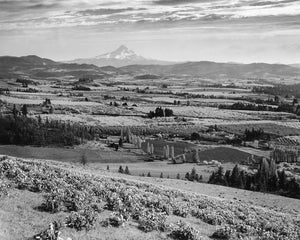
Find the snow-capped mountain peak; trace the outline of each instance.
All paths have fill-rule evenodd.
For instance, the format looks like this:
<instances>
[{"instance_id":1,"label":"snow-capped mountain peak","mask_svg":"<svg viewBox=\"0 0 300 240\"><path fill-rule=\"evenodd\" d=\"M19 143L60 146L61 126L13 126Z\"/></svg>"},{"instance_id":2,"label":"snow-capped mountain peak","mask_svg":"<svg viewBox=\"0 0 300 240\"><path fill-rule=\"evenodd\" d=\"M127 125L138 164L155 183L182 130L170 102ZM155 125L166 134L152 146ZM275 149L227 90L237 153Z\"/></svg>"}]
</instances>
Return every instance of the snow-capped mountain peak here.
<instances>
[{"instance_id":1,"label":"snow-capped mountain peak","mask_svg":"<svg viewBox=\"0 0 300 240\"><path fill-rule=\"evenodd\" d=\"M122 45L114 51L104 54L97 56L96 55L96 59L111 59L128 60L143 60L146 58L142 58L144 57L138 55L133 51L127 48L126 46Z\"/></svg>"},{"instance_id":2,"label":"snow-capped mountain peak","mask_svg":"<svg viewBox=\"0 0 300 240\"><path fill-rule=\"evenodd\" d=\"M90 58L84 58L68 61L68 63L88 64L92 64L100 67L105 66L109 66L120 67L130 65L165 65L172 64L172 62L163 61L152 59L148 59L136 54L135 52L129 49L126 46L122 45L121 46L116 49L116 50Z\"/></svg>"}]
</instances>

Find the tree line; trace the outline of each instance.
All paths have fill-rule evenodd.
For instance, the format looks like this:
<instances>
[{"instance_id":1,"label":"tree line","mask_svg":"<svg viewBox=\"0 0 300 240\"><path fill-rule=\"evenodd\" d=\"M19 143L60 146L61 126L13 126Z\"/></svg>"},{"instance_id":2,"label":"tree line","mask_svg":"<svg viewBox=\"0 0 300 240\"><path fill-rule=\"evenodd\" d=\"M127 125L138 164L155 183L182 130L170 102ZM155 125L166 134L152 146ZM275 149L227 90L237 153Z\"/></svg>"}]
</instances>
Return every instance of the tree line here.
<instances>
[{"instance_id":1,"label":"tree line","mask_svg":"<svg viewBox=\"0 0 300 240\"><path fill-rule=\"evenodd\" d=\"M254 191L269 192L289 197L300 199L300 183L293 177L288 177L284 170L277 170L275 161L271 160L263 159L260 164L257 172L253 173L248 172L237 165L232 170L228 170L224 173L224 169L222 166L212 173L209 179L208 183L226 186L243 189Z\"/></svg>"},{"instance_id":2,"label":"tree line","mask_svg":"<svg viewBox=\"0 0 300 240\"><path fill-rule=\"evenodd\" d=\"M174 116L173 111L172 109L166 108L164 109L160 107L158 107L154 110L156 111L150 111L147 116L150 118L159 117L165 117Z\"/></svg>"},{"instance_id":3,"label":"tree line","mask_svg":"<svg viewBox=\"0 0 300 240\"><path fill-rule=\"evenodd\" d=\"M269 106L265 105L258 104L242 103L241 102L235 103L231 105L221 104L217 107L220 109L241 110L256 111L264 111L279 112L283 112L292 113L297 115L300 116L300 105L295 105L298 104L297 98L296 100L295 98L291 104L287 103L278 103L278 107Z\"/></svg>"},{"instance_id":4,"label":"tree line","mask_svg":"<svg viewBox=\"0 0 300 240\"><path fill-rule=\"evenodd\" d=\"M36 119L26 117L27 112L27 108L23 106L22 110L23 116L13 115L0 115L0 143L3 144L29 145L44 146L52 145L59 146L72 146L78 144L84 140L84 139L91 140L95 137L96 132L95 132L94 128L90 128L85 126L77 125L71 125L71 124L56 120L48 120L48 118L43 122L40 116Z\"/></svg>"},{"instance_id":5,"label":"tree line","mask_svg":"<svg viewBox=\"0 0 300 240\"><path fill-rule=\"evenodd\" d=\"M250 141L262 139L266 139L268 140L270 139L270 135L265 133L263 129L262 128L256 129L253 128L250 130L246 128L244 134L244 140L246 141Z\"/></svg>"}]
</instances>

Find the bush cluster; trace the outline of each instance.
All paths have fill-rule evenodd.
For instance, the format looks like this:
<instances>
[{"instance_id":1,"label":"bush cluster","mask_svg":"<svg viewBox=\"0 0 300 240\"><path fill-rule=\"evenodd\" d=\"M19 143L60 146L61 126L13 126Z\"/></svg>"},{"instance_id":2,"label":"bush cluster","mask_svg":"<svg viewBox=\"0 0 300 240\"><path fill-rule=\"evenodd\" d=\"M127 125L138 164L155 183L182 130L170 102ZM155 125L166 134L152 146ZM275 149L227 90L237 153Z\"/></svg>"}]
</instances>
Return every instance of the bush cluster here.
<instances>
[{"instance_id":1,"label":"bush cluster","mask_svg":"<svg viewBox=\"0 0 300 240\"><path fill-rule=\"evenodd\" d=\"M222 236L234 234L237 239L258 238L266 235L265 239L299 239L300 229L296 219L292 214L284 214L238 202L221 201L213 198L159 187L149 184L116 178L98 177L76 173L36 162L31 162L24 160L8 158L0 161L0 176L9 181L16 187L20 186L24 189L45 193L44 206L47 211L54 212L65 211L71 213L64 223L78 230L92 228L97 222L99 212L104 208L114 213L106 222L110 225L119 226L125 224L129 219L138 222L140 229L147 232L155 230L160 231L169 231L166 221L168 215L175 214L184 218L190 216L199 219L208 224L219 226L227 226L228 229L218 230L214 236ZM188 225L182 224L172 229L171 236L175 239L197 239L198 233Z\"/></svg>"}]
</instances>

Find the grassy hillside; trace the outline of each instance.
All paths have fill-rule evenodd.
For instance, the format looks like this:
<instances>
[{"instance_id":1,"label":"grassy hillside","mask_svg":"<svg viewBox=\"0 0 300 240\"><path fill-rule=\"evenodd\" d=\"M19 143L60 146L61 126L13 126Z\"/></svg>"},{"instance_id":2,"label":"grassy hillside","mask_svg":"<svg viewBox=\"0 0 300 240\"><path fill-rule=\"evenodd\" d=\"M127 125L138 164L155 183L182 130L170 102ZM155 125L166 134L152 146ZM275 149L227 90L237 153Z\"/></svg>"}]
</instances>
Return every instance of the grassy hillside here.
<instances>
[{"instance_id":1,"label":"grassy hillside","mask_svg":"<svg viewBox=\"0 0 300 240\"><path fill-rule=\"evenodd\" d=\"M247 203L241 201L229 200L203 195L198 191L194 193L165 186L143 182L133 177L125 178L121 175L101 172L95 173L88 167L80 167L67 163L43 162L36 160L28 160L4 157L0 161L0 239L37 239L32 237L46 229L49 223L54 222L52 226L55 230L59 230L62 239L191 239L206 239L213 238L234 239L239 238L246 239L300 239L300 226L297 213L289 213L285 210L281 212ZM49 228L43 235L57 234Z\"/></svg>"}]
</instances>

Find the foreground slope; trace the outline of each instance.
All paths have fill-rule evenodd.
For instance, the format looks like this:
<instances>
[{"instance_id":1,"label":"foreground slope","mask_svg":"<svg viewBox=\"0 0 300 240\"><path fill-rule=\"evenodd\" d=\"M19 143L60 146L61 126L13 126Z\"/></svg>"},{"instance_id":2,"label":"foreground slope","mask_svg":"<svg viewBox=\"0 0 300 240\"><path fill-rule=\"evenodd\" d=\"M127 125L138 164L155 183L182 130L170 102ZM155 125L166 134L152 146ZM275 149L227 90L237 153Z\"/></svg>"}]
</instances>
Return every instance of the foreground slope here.
<instances>
[{"instance_id":1,"label":"foreground slope","mask_svg":"<svg viewBox=\"0 0 300 240\"><path fill-rule=\"evenodd\" d=\"M107 172L101 172L95 173L88 167L75 166L70 164L47 161L17 159L10 157L3 157L0 162L1 189L0 206L0 239L38 239L32 237L47 228L48 223L55 221L60 222L59 230L63 239L196 239L206 239L213 238L234 239L238 238L245 239L299 239L300 234L299 217L298 213L285 211L281 212L239 201L223 199L192 192L177 189L157 183L147 183L134 178Z\"/></svg>"}]
</instances>

